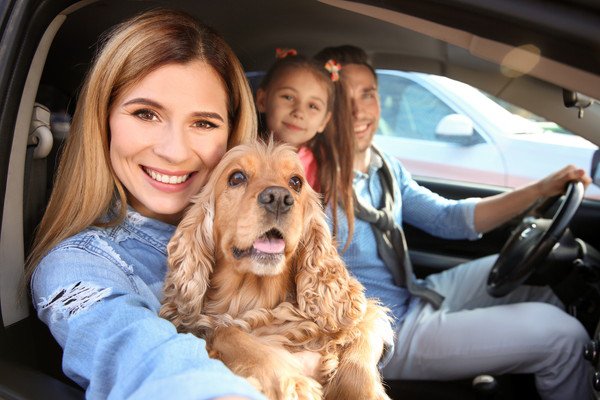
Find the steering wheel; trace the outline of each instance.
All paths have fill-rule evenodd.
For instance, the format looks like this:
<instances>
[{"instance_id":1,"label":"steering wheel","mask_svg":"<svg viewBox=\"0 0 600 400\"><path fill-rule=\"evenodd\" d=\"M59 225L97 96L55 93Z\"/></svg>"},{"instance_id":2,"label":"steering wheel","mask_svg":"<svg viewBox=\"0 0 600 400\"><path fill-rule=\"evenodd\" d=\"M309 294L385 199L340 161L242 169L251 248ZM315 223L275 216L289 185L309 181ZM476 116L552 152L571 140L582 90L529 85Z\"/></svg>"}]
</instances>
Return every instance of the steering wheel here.
<instances>
[{"instance_id":1,"label":"steering wheel","mask_svg":"<svg viewBox=\"0 0 600 400\"><path fill-rule=\"evenodd\" d=\"M558 196L552 198L550 204L560 201L558 208L552 219L525 217L520 224L513 232L501 251L488 276L487 291L491 296L501 297L509 293L527 280L535 270L545 259L562 236L582 201L585 188L581 182L573 181L568 184L564 197Z\"/></svg>"}]
</instances>

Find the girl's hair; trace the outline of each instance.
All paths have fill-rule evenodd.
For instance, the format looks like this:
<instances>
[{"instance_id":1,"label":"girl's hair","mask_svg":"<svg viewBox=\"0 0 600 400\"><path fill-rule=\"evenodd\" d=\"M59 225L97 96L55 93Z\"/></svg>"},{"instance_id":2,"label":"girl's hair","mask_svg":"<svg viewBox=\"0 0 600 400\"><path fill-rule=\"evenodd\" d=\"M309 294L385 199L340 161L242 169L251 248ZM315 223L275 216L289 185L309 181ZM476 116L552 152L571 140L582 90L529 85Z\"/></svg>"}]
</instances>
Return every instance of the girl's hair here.
<instances>
[{"instance_id":1,"label":"girl's hair","mask_svg":"<svg viewBox=\"0 0 600 400\"><path fill-rule=\"evenodd\" d=\"M343 81L344 71L344 66L350 64L357 64L362 65L368 68L377 82L377 75L372 65L366 52L361 48L351 45L343 45L324 48L313 57L319 62L324 63L330 60L334 60L341 65L340 80ZM340 175L349 177L348 179L352 180L354 175L354 166L352 162L349 163L340 163ZM354 139L353 130L348 130L344 136L351 136L353 141L351 151L354 155ZM353 230L349 229L346 248L352 240ZM350 193L349 195L353 200L353 189L351 185L349 189ZM351 111L347 116L348 121L352 120ZM353 213L353 208L349 210Z\"/></svg>"},{"instance_id":2,"label":"girl's hair","mask_svg":"<svg viewBox=\"0 0 600 400\"><path fill-rule=\"evenodd\" d=\"M314 58L324 62L329 59L334 59L342 65L342 72L343 70L343 66L349 64L355 64L362 65L368 68L377 82L377 75L372 65L366 52L361 48L351 45L342 45L340 46L335 46L323 48L320 52L316 54Z\"/></svg>"},{"instance_id":3,"label":"girl's hair","mask_svg":"<svg viewBox=\"0 0 600 400\"><path fill-rule=\"evenodd\" d=\"M28 280L39 261L49 250L63 240L81 231L91 225L106 226L120 224L126 215L127 203L125 191L112 169L109 154L110 135L108 123L110 109L117 98L138 83L152 71L171 63L183 64L199 60L211 66L220 78L228 96L228 116L230 129L228 141L228 147L256 139L257 124L253 98L241 64L230 48L216 32L185 13L158 8L138 15L114 27L104 38L103 43L85 80L77 104L69 136L61 156L50 200L38 230L33 248L27 260L26 276Z\"/></svg>"},{"instance_id":4,"label":"girl's hair","mask_svg":"<svg viewBox=\"0 0 600 400\"><path fill-rule=\"evenodd\" d=\"M294 69L300 69L310 72L317 80L325 85L328 94L327 110L333 114L322 134L317 134L305 144L314 153L318 166L320 187L322 192L324 205L330 205L332 213L333 233L336 237L338 224L338 204L342 209L348 222L348 239L352 237L354 226L354 215L352 186L353 176L353 159L355 148L354 136L352 132L352 124L351 103L344 86L338 79L333 80L329 71L325 69L326 60L322 62L297 55L289 55L277 60L269 69L260 84L259 89L267 91L270 84L285 72ZM267 138L270 134L266 126L261 126L260 133L263 139ZM347 240L344 251L351 241Z\"/></svg>"}]
</instances>

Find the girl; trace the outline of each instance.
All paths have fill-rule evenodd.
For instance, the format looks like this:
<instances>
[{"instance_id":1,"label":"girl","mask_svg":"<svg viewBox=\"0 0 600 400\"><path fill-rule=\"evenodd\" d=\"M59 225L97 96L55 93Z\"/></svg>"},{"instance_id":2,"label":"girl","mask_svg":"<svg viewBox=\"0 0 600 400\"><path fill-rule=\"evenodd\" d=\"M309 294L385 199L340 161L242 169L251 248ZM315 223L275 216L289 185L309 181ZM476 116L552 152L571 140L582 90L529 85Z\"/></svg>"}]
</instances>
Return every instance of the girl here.
<instances>
[{"instance_id":1,"label":"girl","mask_svg":"<svg viewBox=\"0 0 600 400\"><path fill-rule=\"evenodd\" d=\"M341 134L351 130L351 109L343 87L339 80L339 65L332 59L323 64L297 55L295 50L278 50L278 59L271 67L263 79L257 91L256 100L258 111L264 114L263 121L265 125L261 131L264 137L272 134L275 139L295 146L303 164L308 182L315 190L323 194L324 206L331 206L331 210L334 236L337 231L338 202L348 221L348 228L351 236L353 225L352 169L354 148L353 135Z\"/></svg>"},{"instance_id":2,"label":"girl","mask_svg":"<svg viewBox=\"0 0 600 400\"><path fill-rule=\"evenodd\" d=\"M166 245L191 197L203 187L209 173L229 147L255 139L256 115L250 90L239 62L222 38L186 14L156 9L122 23L110 34L89 72L79 99L67 145L61 158L52 194L28 262L33 301L40 319L48 325L53 335L63 348L63 367L65 374L86 389L87 398L197 398L263 398L248 382L234 375L221 363L208 357L204 341L192 335L179 334L171 323L158 317L166 263Z\"/></svg>"}]
</instances>

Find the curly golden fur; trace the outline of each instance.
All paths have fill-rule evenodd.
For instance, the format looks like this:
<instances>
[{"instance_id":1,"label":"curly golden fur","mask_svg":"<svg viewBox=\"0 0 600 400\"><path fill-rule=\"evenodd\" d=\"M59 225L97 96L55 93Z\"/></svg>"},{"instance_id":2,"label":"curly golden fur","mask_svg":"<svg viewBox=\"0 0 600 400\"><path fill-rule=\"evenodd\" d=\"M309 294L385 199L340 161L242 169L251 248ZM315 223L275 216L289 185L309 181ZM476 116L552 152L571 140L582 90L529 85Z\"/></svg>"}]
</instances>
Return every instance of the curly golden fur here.
<instances>
[{"instance_id":1,"label":"curly golden fur","mask_svg":"<svg viewBox=\"0 0 600 400\"><path fill-rule=\"evenodd\" d=\"M289 146L257 143L235 147L228 152L216 168L203 191L196 197L177 229L168 247L169 270L166 278L161 316L171 320L181 332L190 332L206 339L210 357L220 358L233 372L245 377L270 399L388 399L376 364L382 352L384 334L376 328L387 312L374 301L366 299L362 285L349 275L333 243L318 196L305 181L303 169L295 152ZM292 354L305 349L322 354L318 380L302 374L302 366Z\"/></svg>"}]
</instances>

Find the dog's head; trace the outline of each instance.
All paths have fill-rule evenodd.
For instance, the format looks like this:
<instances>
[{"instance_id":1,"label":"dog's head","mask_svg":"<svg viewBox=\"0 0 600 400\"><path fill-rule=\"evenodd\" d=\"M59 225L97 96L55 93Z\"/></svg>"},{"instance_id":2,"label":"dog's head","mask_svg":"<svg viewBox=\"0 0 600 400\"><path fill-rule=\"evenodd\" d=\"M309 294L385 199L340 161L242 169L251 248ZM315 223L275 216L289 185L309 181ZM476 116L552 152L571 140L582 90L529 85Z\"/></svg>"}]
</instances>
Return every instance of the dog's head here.
<instances>
[{"instance_id":1,"label":"dog's head","mask_svg":"<svg viewBox=\"0 0 600 400\"><path fill-rule=\"evenodd\" d=\"M278 275L289 264L301 241L308 214L314 214L320 207L318 197L306 182L302 166L292 147L271 145L266 146L257 144L236 147L226 155L213 173L204 192L199 200L206 203L206 195L211 196L214 207L213 226L216 262L228 265L242 273L251 273L262 276Z\"/></svg>"},{"instance_id":2,"label":"dog's head","mask_svg":"<svg viewBox=\"0 0 600 400\"><path fill-rule=\"evenodd\" d=\"M340 326L353 323L364 311L365 301L361 285L349 276L332 240L319 197L305 181L303 168L295 151L290 146L257 143L238 146L229 151L215 169L202 192L194 199L169 244L169 271L166 278L162 314L177 325L193 325L193 321L205 311L204 304L208 288L216 289L211 296L211 312L219 310L236 315L251 308L272 307L293 294L299 308L323 328L334 331Z\"/></svg>"}]
</instances>

